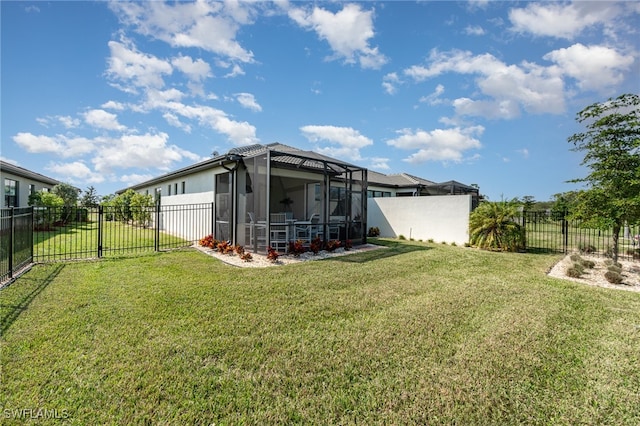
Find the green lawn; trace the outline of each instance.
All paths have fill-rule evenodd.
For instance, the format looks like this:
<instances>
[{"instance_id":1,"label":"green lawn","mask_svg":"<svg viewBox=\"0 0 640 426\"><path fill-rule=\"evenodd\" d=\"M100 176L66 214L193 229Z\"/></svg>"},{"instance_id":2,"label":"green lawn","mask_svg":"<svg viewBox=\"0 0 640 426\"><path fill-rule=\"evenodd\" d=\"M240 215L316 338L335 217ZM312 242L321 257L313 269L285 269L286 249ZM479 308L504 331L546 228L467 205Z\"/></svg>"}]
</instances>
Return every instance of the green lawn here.
<instances>
[{"instance_id":1,"label":"green lawn","mask_svg":"<svg viewBox=\"0 0 640 426\"><path fill-rule=\"evenodd\" d=\"M34 255L37 261L66 260L98 257L98 221L74 222L68 225L57 227L50 231L34 231ZM155 237L160 236L159 248L171 248L189 245L184 239L161 232L157 235L155 229L135 226L117 221L103 221L101 230L103 251L102 256L107 257L153 250L155 245Z\"/></svg>"},{"instance_id":2,"label":"green lawn","mask_svg":"<svg viewBox=\"0 0 640 426\"><path fill-rule=\"evenodd\" d=\"M270 268L236 268L193 250L81 263L39 265L0 293L2 308L1 394L4 423L21 424L26 416L53 414L72 424L445 424L595 424L640 425L640 294L590 287L547 277L544 273L560 256L484 252L473 249L436 244L379 240L389 248L327 260Z\"/></svg>"}]
</instances>

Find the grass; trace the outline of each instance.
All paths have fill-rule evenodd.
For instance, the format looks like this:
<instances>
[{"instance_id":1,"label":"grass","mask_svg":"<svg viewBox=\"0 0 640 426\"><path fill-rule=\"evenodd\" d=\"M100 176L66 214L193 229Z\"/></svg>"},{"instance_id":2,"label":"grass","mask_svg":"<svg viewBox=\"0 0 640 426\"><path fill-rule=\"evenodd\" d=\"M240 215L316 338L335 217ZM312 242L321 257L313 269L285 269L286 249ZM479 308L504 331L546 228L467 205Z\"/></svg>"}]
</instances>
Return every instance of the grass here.
<instances>
[{"instance_id":1,"label":"grass","mask_svg":"<svg viewBox=\"0 0 640 426\"><path fill-rule=\"evenodd\" d=\"M39 265L0 293L2 328L2 409L7 424L22 422L11 410L51 409L71 424L594 424L637 425L640 421L640 294L590 287L547 277L544 273L560 256L484 252L441 244L378 240L389 248L342 257L273 268L236 268L191 250L93 262Z\"/></svg>"},{"instance_id":2,"label":"grass","mask_svg":"<svg viewBox=\"0 0 640 426\"><path fill-rule=\"evenodd\" d=\"M98 257L98 221L89 222L73 222L68 225L58 227L50 231L34 231L34 257L38 260L59 260ZM126 253L134 253L154 249L156 234L156 229L139 227L117 221L102 221L102 242L103 256L119 256ZM171 248L188 245L184 239L160 232L159 246L163 248Z\"/></svg>"}]
</instances>

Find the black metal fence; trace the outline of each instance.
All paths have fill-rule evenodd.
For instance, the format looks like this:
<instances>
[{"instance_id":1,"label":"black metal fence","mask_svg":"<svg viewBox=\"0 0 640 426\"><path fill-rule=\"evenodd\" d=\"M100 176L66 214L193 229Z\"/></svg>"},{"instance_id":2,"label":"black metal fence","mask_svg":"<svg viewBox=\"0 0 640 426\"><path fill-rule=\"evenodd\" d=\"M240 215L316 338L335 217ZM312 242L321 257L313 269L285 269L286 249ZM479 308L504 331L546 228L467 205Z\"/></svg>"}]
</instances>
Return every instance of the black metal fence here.
<instances>
[{"instance_id":1,"label":"black metal fence","mask_svg":"<svg viewBox=\"0 0 640 426\"><path fill-rule=\"evenodd\" d=\"M33 208L16 208L2 209L0 213L0 282L12 279L15 273L32 262L33 254Z\"/></svg>"},{"instance_id":2,"label":"black metal fence","mask_svg":"<svg viewBox=\"0 0 640 426\"><path fill-rule=\"evenodd\" d=\"M601 230L587 227L582 222L575 220L568 220L564 215L560 215L547 211L527 211L522 213L521 221L526 233L526 246L527 252L553 253L569 253L573 251L611 257L613 249L613 230ZM640 225L636 224L624 227L620 232L618 246L618 255L620 259L633 260L640 260Z\"/></svg>"},{"instance_id":3,"label":"black metal fence","mask_svg":"<svg viewBox=\"0 0 640 426\"><path fill-rule=\"evenodd\" d=\"M94 208L39 208L35 207L2 209L0 230L2 237L0 259L1 282L12 278L15 272L30 263L110 257L148 251L156 251L189 246L212 232L213 204L202 204L135 207L102 206Z\"/></svg>"}]
</instances>

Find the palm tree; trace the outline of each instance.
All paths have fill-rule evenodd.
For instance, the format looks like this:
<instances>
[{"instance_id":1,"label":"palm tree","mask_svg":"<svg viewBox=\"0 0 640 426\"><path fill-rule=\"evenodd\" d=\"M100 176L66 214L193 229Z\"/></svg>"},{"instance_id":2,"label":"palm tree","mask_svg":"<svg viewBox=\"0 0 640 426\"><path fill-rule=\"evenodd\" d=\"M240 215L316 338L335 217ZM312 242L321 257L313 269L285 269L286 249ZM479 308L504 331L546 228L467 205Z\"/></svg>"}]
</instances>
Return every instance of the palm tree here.
<instances>
[{"instance_id":1,"label":"palm tree","mask_svg":"<svg viewBox=\"0 0 640 426\"><path fill-rule=\"evenodd\" d=\"M480 248L489 250L510 251L517 251L525 247L525 237L524 230L518 222L519 213L518 211L519 203L514 201L503 201L499 202L482 202L479 207L471 213L469 231L471 244Z\"/></svg>"}]
</instances>

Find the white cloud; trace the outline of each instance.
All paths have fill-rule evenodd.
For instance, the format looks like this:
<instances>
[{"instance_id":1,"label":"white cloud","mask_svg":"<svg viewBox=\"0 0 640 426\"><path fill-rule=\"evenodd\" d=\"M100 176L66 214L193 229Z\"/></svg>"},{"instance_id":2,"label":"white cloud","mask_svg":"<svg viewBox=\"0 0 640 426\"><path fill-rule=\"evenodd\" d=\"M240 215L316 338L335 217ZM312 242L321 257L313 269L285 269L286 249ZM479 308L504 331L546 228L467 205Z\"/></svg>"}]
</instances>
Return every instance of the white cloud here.
<instances>
[{"instance_id":1,"label":"white cloud","mask_svg":"<svg viewBox=\"0 0 640 426\"><path fill-rule=\"evenodd\" d=\"M354 161L361 161L360 149L373 144L372 140L363 135L358 131L349 127L342 127L327 125L308 125L300 128L304 136L312 143L327 142L333 146L325 147L317 147L316 151L328 156L339 158L347 158Z\"/></svg>"},{"instance_id":2,"label":"white cloud","mask_svg":"<svg viewBox=\"0 0 640 426\"><path fill-rule=\"evenodd\" d=\"M179 56L171 60L172 65L186 75L191 81L201 81L213 75L209 64L201 59L194 60L188 56Z\"/></svg>"},{"instance_id":3,"label":"white cloud","mask_svg":"<svg viewBox=\"0 0 640 426\"><path fill-rule=\"evenodd\" d=\"M253 94L247 93L236 93L235 96L238 103L244 107L253 111L259 112L262 111L262 107L258 104Z\"/></svg>"},{"instance_id":4,"label":"white cloud","mask_svg":"<svg viewBox=\"0 0 640 426\"><path fill-rule=\"evenodd\" d=\"M429 94L428 96L424 96L419 99L419 102L423 103L427 103L430 105L437 105L442 103L444 101L439 97L444 93L445 89L442 84L438 84L435 89L433 93Z\"/></svg>"},{"instance_id":5,"label":"white cloud","mask_svg":"<svg viewBox=\"0 0 640 426\"><path fill-rule=\"evenodd\" d=\"M128 186L130 186L143 182L147 181L155 177L154 175L150 174L137 174L129 174L120 176L119 181L124 183Z\"/></svg>"},{"instance_id":6,"label":"white cloud","mask_svg":"<svg viewBox=\"0 0 640 426\"><path fill-rule=\"evenodd\" d=\"M481 142L477 139L484 131L484 127L480 126L474 126L465 128L436 129L431 131L404 129L398 131L399 136L397 138L388 140L387 144L394 147L405 150L415 150L415 152L405 159L405 161L417 164L429 161L450 161L459 162L463 161L465 152L469 150L481 148Z\"/></svg>"},{"instance_id":7,"label":"white cloud","mask_svg":"<svg viewBox=\"0 0 640 426\"><path fill-rule=\"evenodd\" d=\"M130 43L125 44L115 41L108 42L111 54L108 60L108 64L107 75L112 79L123 84L117 87L128 93L135 93L137 88L161 88L165 85L163 75L170 75L173 70L171 65L168 61L160 59L152 55L140 52Z\"/></svg>"},{"instance_id":8,"label":"white cloud","mask_svg":"<svg viewBox=\"0 0 640 426\"><path fill-rule=\"evenodd\" d=\"M603 46L588 46L578 43L566 48L554 50L543 57L558 64L563 73L577 80L580 89L585 90L604 91L624 81L624 72L629 70L634 62L634 57L630 55L624 55L611 48Z\"/></svg>"},{"instance_id":9,"label":"white cloud","mask_svg":"<svg viewBox=\"0 0 640 426\"><path fill-rule=\"evenodd\" d=\"M192 129L190 125L183 123L177 115L170 112L163 113L163 117L168 124L174 127L181 129L186 133L191 133Z\"/></svg>"},{"instance_id":10,"label":"white cloud","mask_svg":"<svg viewBox=\"0 0 640 426\"><path fill-rule=\"evenodd\" d=\"M109 173L115 169L122 169L133 168L169 170L171 165L186 158L195 161L201 159L197 155L173 145L168 145L168 135L163 132L154 134L148 133L140 135L125 135L119 138L112 138L103 140L100 148L92 160L97 171L103 173Z\"/></svg>"},{"instance_id":11,"label":"white cloud","mask_svg":"<svg viewBox=\"0 0 640 426\"><path fill-rule=\"evenodd\" d=\"M333 56L327 59L343 58L345 62L350 64L358 62L362 68L378 69L387 62L387 58L379 52L378 47L370 47L369 40L375 36L373 25L373 10L362 10L360 4L346 4L341 11L335 13L316 6L310 11L300 8L289 9L289 16L301 27L314 30L320 39L327 41L334 52Z\"/></svg>"},{"instance_id":12,"label":"white cloud","mask_svg":"<svg viewBox=\"0 0 640 426\"><path fill-rule=\"evenodd\" d=\"M45 168L49 171L59 176L63 176L65 180L74 183L102 183L105 179L104 175L94 172L81 161L76 161L69 163L51 163Z\"/></svg>"},{"instance_id":13,"label":"white cloud","mask_svg":"<svg viewBox=\"0 0 640 426\"><path fill-rule=\"evenodd\" d=\"M235 145L239 146L252 144L260 142L256 135L256 128L247 122L240 122L230 119L224 111L207 106L195 105L188 105L178 102L166 102L154 105L154 107L188 119L195 120L201 125L211 128L227 136L230 141Z\"/></svg>"},{"instance_id":14,"label":"white cloud","mask_svg":"<svg viewBox=\"0 0 640 426\"><path fill-rule=\"evenodd\" d=\"M62 144L54 137L42 135L34 135L30 133L20 132L13 137L13 140L22 148L31 153L61 153L65 146Z\"/></svg>"},{"instance_id":15,"label":"white cloud","mask_svg":"<svg viewBox=\"0 0 640 426\"><path fill-rule=\"evenodd\" d=\"M110 7L119 17L122 22L132 27L140 34L164 41L174 47L198 48L244 63L253 62L253 54L242 47L236 40L236 35L242 25L251 24L254 13L252 4L241 2L207 2L203 1L167 3L166 2L110 2Z\"/></svg>"},{"instance_id":16,"label":"white cloud","mask_svg":"<svg viewBox=\"0 0 640 426\"><path fill-rule=\"evenodd\" d=\"M101 109L93 109L84 113L83 115L85 122L93 127L106 130L122 131L126 129L126 127L118 123L117 115L108 112Z\"/></svg>"},{"instance_id":17,"label":"white cloud","mask_svg":"<svg viewBox=\"0 0 640 426\"><path fill-rule=\"evenodd\" d=\"M382 85L386 93L392 95L397 93L397 86L403 83L402 82L399 77L397 73L394 72L386 74L383 78L383 82Z\"/></svg>"},{"instance_id":18,"label":"white cloud","mask_svg":"<svg viewBox=\"0 0 640 426\"><path fill-rule=\"evenodd\" d=\"M58 116L57 118L60 123L67 129L76 128L80 126L80 121L79 119L68 116Z\"/></svg>"},{"instance_id":19,"label":"white cloud","mask_svg":"<svg viewBox=\"0 0 640 426\"><path fill-rule=\"evenodd\" d=\"M531 113L561 113L565 110L564 84L560 70L556 67L545 67L525 61L519 65L508 65L489 54L474 55L467 51L454 50L449 52L440 52L433 50L430 55L428 66L416 65L404 70L404 74L419 82L450 72L477 75L476 82L481 93L491 98L473 108L469 107L472 100L464 98L458 101L459 113L484 116L490 118L499 118L506 108L510 113L502 118L512 118L516 116L520 107Z\"/></svg>"},{"instance_id":20,"label":"white cloud","mask_svg":"<svg viewBox=\"0 0 640 426\"><path fill-rule=\"evenodd\" d=\"M102 108L115 110L120 111L122 111L126 109L126 105L120 102L114 101L108 101L101 105Z\"/></svg>"},{"instance_id":21,"label":"white cloud","mask_svg":"<svg viewBox=\"0 0 640 426\"><path fill-rule=\"evenodd\" d=\"M533 2L522 8L512 9L509 13L509 18L513 26L512 30L523 33L530 33L536 36L550 36L559 38L572 39L579 35L584 30L595 25L613 25L613 19L621 13L621 7L614 2L576 2L559 4L555 3Z\"/></svg>"},{"instance_id":22,"label":"white cloud","mask_svg":"<svg viewBox=\"0 0 640 426\"><path fill-rule=\"evenodd\" d=\"M377 157L373 157L369 159L370 165L369 163L369 168L377 170L389 170L390 168L388 162L391 161L387 158Z\"/></svg>"},{"instance_id":23,"label":"white cloud","mask_svg":"<svg viewBox=\"0 0 640 426\"><path fill-rule=\"evenodd\" d=\"M480 26L467 26L464 30L464 32L468 35L480 36L485 34L485 30Z\"/></svg>"}]
</instances>

